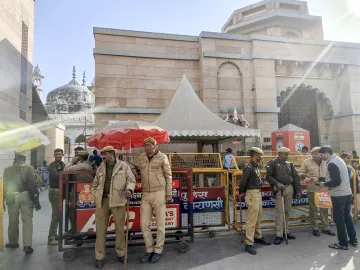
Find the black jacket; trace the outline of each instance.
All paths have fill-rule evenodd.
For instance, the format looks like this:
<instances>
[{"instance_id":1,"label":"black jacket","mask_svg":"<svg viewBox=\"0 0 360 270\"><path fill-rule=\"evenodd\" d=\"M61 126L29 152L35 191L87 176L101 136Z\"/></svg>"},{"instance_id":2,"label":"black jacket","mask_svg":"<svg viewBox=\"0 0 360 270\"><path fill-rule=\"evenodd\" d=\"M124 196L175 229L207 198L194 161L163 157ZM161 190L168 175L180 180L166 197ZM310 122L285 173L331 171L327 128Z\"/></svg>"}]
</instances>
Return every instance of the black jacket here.
<instances>
[{"instance_id":1,"label":"black jacket","mask_svg":"<svg viewBox=\"0 0 360 270\"><path fill-rule=\"evenodd\" d=\"M49 182L50 188L59 188L59 173L64 170L65 164L63 161L57 162L58 161L54 161L48 166L49 178Z\"/></svg>"},{"instance_id":2,"label":"black jacket","mask_svg":"<svg viewBox=\"0 0 360 270\"><path fill-rule=\"evenodd\" d=\"M275 196L277 192L277 184L280 183L284 185L293 185L294 191L294 197L296 194L301 192L301 188L300 179L296 170L294 166L291 162L281 162L278 157L275 159L270 161L267 167L266 176L266 178L273 190L273 195Z\"/></svg>"},{"instance_id":3,"label":"black jacket","mask_svg":"<svg viewBox=\"0 0 360 270\"><path fill-rule=\"evenodd\" d=\"M239 189L239 193L244 193L248 190L255 189L261 189L262 183L261 176L260 172L258 168L258 164L257 164L251 160L245 167L243 170L243 175L240 181Z\"/></svg>"}]
</instances>

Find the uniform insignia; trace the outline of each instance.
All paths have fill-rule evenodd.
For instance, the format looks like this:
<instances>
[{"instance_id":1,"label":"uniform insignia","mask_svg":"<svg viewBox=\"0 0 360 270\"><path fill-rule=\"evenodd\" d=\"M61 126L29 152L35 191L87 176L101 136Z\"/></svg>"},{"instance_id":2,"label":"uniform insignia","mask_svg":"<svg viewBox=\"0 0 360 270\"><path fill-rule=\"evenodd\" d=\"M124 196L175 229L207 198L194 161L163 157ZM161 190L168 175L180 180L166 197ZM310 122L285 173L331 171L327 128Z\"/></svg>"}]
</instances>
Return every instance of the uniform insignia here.
<instances>
[{"instance_id":1,"label":"uniform insignia","mask_svg":"<svg viewBox=\"0 0 360 270\"><path fill-rule=\"evenodd\" d=\"M91 192L89 184L85 184L83 189L80 192L78 196L77 205L81 207L86 207L86 206L90 207L94 207L95 205L95 199Z\"/></svg>"}]
</instances>

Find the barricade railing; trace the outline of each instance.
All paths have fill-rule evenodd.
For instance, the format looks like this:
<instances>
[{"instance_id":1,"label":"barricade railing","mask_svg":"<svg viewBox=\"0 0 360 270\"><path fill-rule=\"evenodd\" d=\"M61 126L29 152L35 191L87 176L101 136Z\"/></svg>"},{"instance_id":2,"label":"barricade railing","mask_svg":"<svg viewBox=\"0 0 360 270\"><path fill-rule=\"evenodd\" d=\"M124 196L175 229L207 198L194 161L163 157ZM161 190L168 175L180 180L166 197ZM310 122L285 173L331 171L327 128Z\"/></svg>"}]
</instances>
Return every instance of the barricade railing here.
<instances>
[{"instance_id":1,"label":"barricade railing","mask_svg":"<svg viewBox=\"0 0 360 270\"><path fill-rule=\"evenodd\" d=\"M348 164L348 169L349 167L352 171L353 178L352 180L353 186L352 191L353 189L353 207L352 211L353 217L353 221L356 222L358 221L359 207L358 194L360 198L360 196L357 192L358 181L358 177L355 169L349 165Z\"/></svg>"},{"instance_id":2,"label":"barricade railing","mask_svg":"<svg viewBox=\"0 0 360 270\"><path fill-rule=\"evenodd\" d=\"M96 171L80 171L76 172L64 172L60 173L59 204L59 223L58 252L64 252L63 257L65 260L70 261L76 257L76 250L93 249L93 245L84 247L81 245L95 243L96 237L95 200L91 192L91 188L92 182L87 182L69 181L69 179L63 179L68 175L77 175L90 174L94 175ZM188 243L194 242L193 213L193 192L192 179L193 177L191 168L173 168L173 173L178 175L173 181L173 197L172 202L168 203L166 207L166 244L173 243L180 243L180 252L186 252L188 248ZM140 203L142 195L141 183L138 181L134 192L130 200L129 212L125 219L125 226L129 221L129 246L143 245L143 239L140 227ZM114 220L110 215L108 231L106 242L108 247L114 246L115 237L114 236ZM156 220L154 214L152 218L151 226L155 234L156 224ZM68 218L72 226L72 230L69 229ZM173 238L177 240L168 240L168 238ZM180 194L184 191L186 191L185 195ZM186 212L184 207L185 203L187 207ZM186 222L183 221L186 214ZM182 191L181 186L185 187Z\"/></svg>"},{"instance_id":3,"label":"barricade railing","mask_svg":"<svg viewBox=\"0 0 360 270\"><path fill-rule=\"evenodd\" d=\"M215 236L214 232L227 231L231 230L230 222L229 199L229 186L228 171L223 169L222 159L220 153L169 153L168 155L171 166L184 166L193 168L194 205L194 228L196 233L209 233L210 237Z\"/></svg>"},{"instance_id":4,"label":"barricade railing","mask_svg":"<svg viewBox=\"0 0 360 270\"><path fill-rule=\"evenodd\" d=\"M238 171L243 169L250 160L250 156L233 156L231 160L231 164L235 165L235 170ZM288 160L290 162L294 164L295 168L299 168L302 164L304 160L309 158L312 156L308 155L289 155ZM259 168L260 172L266 172L266 167L269 161L273 160L274 159L278 157L276 156L263 156L261 161L259 165Z\"/></svg>"},{"instance_id":5,"label":"barricade railing","mask_svg":"<svg viewBox=\"0 0 360 270\"><path fill-rule=\"evenodd\" d=\"M240 198L239 193L239 186L240 180L242 176L242 171L238 171L233 173L232 177L233 209L234 224L233 225L236 230L240 232L244 231L246 220L247 206L245 202L245 198ZM267 183L265 174L262 173L262 179L264 183L262 187L262 193L263 215L261 223L261 229L270 229L275 228L275 202L270 185ZM302 196L300 200L293 199L292 211L289 220L289 227L293 227L306 226L310 225L309 220L309 210L307 193L306 186L302 186L301 192ZM329 222L332 222L332 212L329 208Z\"/></svg>"},{"instance_id":6,"label":"barricade railing","mask_svg":"<svg viewBox=\"0 0 360 270\"><path fill-rule=\"evenodd\" d=\"M231 229L230 222L229 199L228 176L227 170L207 170L203 169L201 170L193 169L193 177L192 184L193 182L194 216L194 223L195 233L208 233L211 238L215 232L228 231ZM178 178L175 173L172 178ZM181 197L186 196L182 192Z\"/></svg>"}]
</instances>

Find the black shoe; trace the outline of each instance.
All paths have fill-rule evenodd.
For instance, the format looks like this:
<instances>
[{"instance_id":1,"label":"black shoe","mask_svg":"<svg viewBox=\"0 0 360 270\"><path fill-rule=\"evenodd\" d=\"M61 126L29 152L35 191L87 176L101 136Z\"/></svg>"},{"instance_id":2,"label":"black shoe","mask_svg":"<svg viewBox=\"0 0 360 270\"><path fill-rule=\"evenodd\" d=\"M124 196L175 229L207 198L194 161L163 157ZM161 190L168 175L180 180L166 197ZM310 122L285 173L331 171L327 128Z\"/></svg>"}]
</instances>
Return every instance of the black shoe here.
<instances>
[{"instance_id":1,"label":"black shoe","mask_svg":"<svg viewBox=\"0 0 360 270\"><path fill-rule=\"evenodd\" d=\"M325 234L332 236L336 236L336 233L335 233L330 230L322 230L322 233Z\"/></svg>"},{"instance_id":2,"label":"black shoe","mask_svg":"<svg viewBox=\"0 0 360 270\"><path fill-rule=\"evenodd\" d=\"M257 243L265 245L271 245L271 243L266 240L265 239L263 236L262 238L256 239L254 239L254 242Z\"/></svg>"},{"instance_id":3,"label":"black shoe","mask_svg":"<svg viewBox=\"0 0 360 270\"><path fill-rule=\"evenodd\" d=\"M11 244L9 243L4 245L6 246L4 247L9 248L13 248L11 249L19 248L19 244Z\"/></svg>"},{"instance_id":4,"label":"black shoe","mask_svg":"<svg viewBox=\"0 0 360 270\"><path fill-rule=\"evenodd\" d=\"M25 246L23 250L25 253L26 254L32 254L34 250L33 249L31 246Z\"/></svg>"},{"instance_id":5,"label":"black shoe","mask_svg":"<svg viewBox=\"0 0 360 270\"><path fill-rule=\"evenodd\" d=\"M287 239L291 240L295 240L296 238L293 234L289 233L288 235L287 233ZM285 238L285 235L284 236Z\"/></svg>"},{"instance_id":6,"label":"black shoe","mask_svg":"<svg viewBox=\"0 0 360 270\"><path fill-rule=\"evenodd\" d=\"M317 230L313 230L313 235L319 237L320 236L320 232Z\"/></svg>"},{"instance_id":7,"label":"black shoe","mask_svg":"<svg viewBox=\"0 0 360 270\"><path fill-rule=\"evenodd\" d=\"M125 256L121 256L123 257L118 257L119 262L124 264L125 262Z\"/></svg>"},{"instance_id":8,"label":"black shoe","mask_svg":"<svg viewBox=\"0 0 360 270\"><path fill-rule=\"evenodd\" d=\"M154 253L147 253L142 257L140 258L140 262L143 263L145 263L151 261L151 259Z\"/></svg>"},{"instance_id":9,"label":"black shoe","mask_svg":"<svg viewBox=\"0 0 360 270\"><path fill-rule=\"evenodd\" d=\"M283 239L282 237L276 237L274 241L275 246L276 245L280 245L282 243Z\"/></svg>"},{"instance_id":10,"label":"black shoe","mask_svg":"<svg viewBox=\"0 0 360 270\"><path fill-rule=\"evenodd\" d=\"M159 261L162 256L162 253L154 253L152 257L151 258L150 262L153 263L157 263L155 262Z\"/></svg>"},{"instance_id":11,"label":"black shoe","mask_svg":"<svg viewBox=\"0 0 360 270\"><path fill-rule=\"evenodd\" d=\"M354 247L357 247L358 245L358 241L356 240L349 240L349 244Z\"/></svg>"},{"instance_id":12,"label":"black shoe","mask_svg":"<svg viewBox=\"0 0 360 270\"><path fill-rule=\"evenodd\" d=\"M96 260L95 262L95 266L98 270L99 269L103 268L104 265L103 260Z\"/></svg>"},{"instance_id":13,"label":"black shoe","mask_svg":"<svg viewBox=\"0 0 360 270\"><path fill-rule=\"evenodd\" d=\"M253 245L245 245L245 251L246 251L251 254L254 255L256 255L256 250Z\"/></svg>"}]
</instances>

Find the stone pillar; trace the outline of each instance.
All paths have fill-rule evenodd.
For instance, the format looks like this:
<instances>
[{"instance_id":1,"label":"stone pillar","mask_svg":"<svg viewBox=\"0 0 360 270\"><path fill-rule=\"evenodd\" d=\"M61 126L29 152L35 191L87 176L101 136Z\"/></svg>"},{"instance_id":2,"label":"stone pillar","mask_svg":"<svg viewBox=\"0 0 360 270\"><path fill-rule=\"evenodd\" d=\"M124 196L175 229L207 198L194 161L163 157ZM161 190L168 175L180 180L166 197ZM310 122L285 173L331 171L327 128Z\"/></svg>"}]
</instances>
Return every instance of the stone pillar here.
<instances>
[{"instance_id":1,"label":"stone pillar","mask_svg":"<svg viewBox=\"0 0 360 270\"><path fill-rule=\"evenodd\" d=\"M45 147L45 159L48 163L49 165L54 159L54 155L53 153L56 148L59 148L64 150L64 140L65 126L61 124L57 124L59 125L53 125L49 128L45 130L45 134L48 138L50 142L50 144Z\"/></svg>"},{"instance_id":2,"label":"stone pillar","mask_svg":"<svg viewBox=\"0 0 360 270\"><path fill-rule=\"evenodd\" d=\"M266 137L271 137L272 132L278 129L278 114L281 110L277 108L276 95L275 66L274 60L253 59L254 74L255 94L255 112L257 124L257 128L261 130L262 140Z\"/></svg>"}]
</instances>

